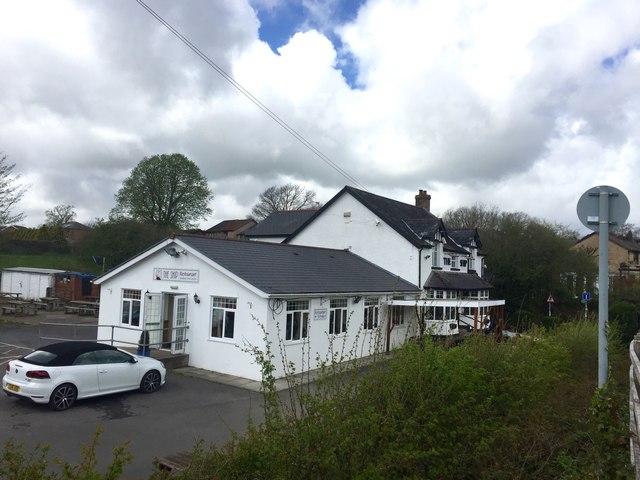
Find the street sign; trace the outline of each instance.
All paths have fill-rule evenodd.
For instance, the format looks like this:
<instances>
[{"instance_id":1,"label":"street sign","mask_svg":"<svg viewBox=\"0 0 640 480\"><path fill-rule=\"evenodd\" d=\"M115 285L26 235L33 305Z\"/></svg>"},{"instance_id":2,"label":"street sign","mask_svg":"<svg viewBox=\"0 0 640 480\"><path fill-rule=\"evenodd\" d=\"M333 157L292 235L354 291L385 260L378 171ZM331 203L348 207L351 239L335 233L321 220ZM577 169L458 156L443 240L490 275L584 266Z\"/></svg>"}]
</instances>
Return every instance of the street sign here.
<instances>
[{"instance_id":1,"label":"street sign","mask_svg":"<svg viewBox=\"0 0 640 480\"><path fill-rule=\"evenodd\" d=\"M591 299L591 295L590 292L584 291L582 294L582 300L586 302L590 300Z\"/></svg>"},{"instance_id":2,"label":"street sign","mask_svg":"<svg viewBox=\"0 0 640 480\"><path fill-rule=\"evenodd\" d=\"M619 190L613 187L603 185L591 188L582 194L577 205L577 213L580 220L587 228L598 233L598 254L599 258L598 265L599 274L598 309L598 387L602 388L607 381L608 367L608 356L607 352L608 342L606 333L608 321L608 300L609 278L608 270L609 252L609 233L611 225L620 226L624 224L628 217L630 210L630 205L626 196ZM585 300L585 317L587 304Z\"/></svg>"},{"instance_id":3,"label":"street sign","mask_svg":"<svg viewBox=\"0 0 640 480\"><path fill-rule=\"evenodd\" d=\"M605 219L608 213L608 225L620 226L626 222L630 212L630 205L628 200L623 192L614 187L608 186L597 186L590 189L583 193L578 202L577 207L577 215L584 226L595 232L599 232L602 221L606 221ZM600 194L608 196L608 212L604 212L600 212Z\"/></svg>"},{"instance_id":4,"label":"street sign","mask_svg":"<svg viewBox=\"0 0 640 480\"><path fill-rule=\"evenodd\" d=\"M547 300L547 303L554 303L554 299L551 294L550 294Z\"/></svg>"}]
</instances>

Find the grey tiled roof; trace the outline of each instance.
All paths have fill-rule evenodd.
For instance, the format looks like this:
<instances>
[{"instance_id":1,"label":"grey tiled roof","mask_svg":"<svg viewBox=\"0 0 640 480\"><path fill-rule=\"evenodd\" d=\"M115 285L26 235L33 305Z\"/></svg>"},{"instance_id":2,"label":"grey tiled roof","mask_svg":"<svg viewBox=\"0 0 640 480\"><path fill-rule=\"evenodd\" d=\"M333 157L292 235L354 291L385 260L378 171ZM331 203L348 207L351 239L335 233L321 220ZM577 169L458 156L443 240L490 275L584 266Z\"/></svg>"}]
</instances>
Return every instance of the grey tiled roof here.
<instances>
[{"instance_id":1,"label":"grey tiled roof","mask_svg":"<svg viewBox=\"0 0 640 480\"><path fill-rule=\"evenodd\" d=\"M177 236L176 238L258 289L269 294L309 294L380 293L391 292L419 293L420 289L414 285L348 251L293 245L286 245L252 241L230 240L193 236Z\"/></svg>"},{"instance_id":2,"label":"grey tiled roof","mask_svg":"<svg viewBox=\"0 0 640 480\"><path fill-rule=\"evenodd\" d=\"M245 237L271 237L278 236L285 237L292 233L318 211L315 209L307 209L305 210L298 210L275 212L254 226L244 232Z\"/></svg>"},{"instance_id":3,"label":"grey tiled roof","mask_svg":"<svg viewBox=\"0 0 640 480\"><path fill-rule=\"evenodd\" d=\"M469 273L442 271L437 271L433 270L430 274L425 283L424 287L429 288L447 290L460 290L465 291L487 289L492 289L493 286L475 274Z\"/></svg>"},{"instance_id":4,"label":"grey tiled roof","mask_svg":"<svg viewBox=\"0 0 640 480\"><path fill-rule=\"evenodd\" d=\"M380 219L417 247L429 247L433 245L429 240L435 231L439 228L445 229L440 219L425 209L374 194L348 186L346 186L319 210L317 216L345 194L349 194L359 201ZM285 242L290 241L313 219L309 219L287 238Z\"/></svg>"}]
</instances>

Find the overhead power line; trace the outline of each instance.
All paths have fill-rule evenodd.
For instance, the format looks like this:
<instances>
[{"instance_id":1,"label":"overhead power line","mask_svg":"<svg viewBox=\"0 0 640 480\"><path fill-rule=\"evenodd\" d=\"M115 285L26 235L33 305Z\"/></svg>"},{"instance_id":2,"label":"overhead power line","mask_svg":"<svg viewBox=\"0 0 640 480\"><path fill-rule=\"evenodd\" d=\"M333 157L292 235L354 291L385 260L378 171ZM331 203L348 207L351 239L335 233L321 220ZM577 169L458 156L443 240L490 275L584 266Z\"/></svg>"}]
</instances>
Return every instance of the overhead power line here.
<instances>
[{"instance_id":1,"label":"overhead power line","mask_svg":"<svg viewBox=\"0 0 640 480\"><path fill-rule=\"evenodd\" d=\"M273 120L315 155L353 184L364 190L368 190L352 176L333 161L269 108L264 104L223 69L212 60L187 38L170 24L150 7L143 0L136 0L144 9L163 25L183 43L221 76L259 108Z\"/></svg>"}]
</instances>

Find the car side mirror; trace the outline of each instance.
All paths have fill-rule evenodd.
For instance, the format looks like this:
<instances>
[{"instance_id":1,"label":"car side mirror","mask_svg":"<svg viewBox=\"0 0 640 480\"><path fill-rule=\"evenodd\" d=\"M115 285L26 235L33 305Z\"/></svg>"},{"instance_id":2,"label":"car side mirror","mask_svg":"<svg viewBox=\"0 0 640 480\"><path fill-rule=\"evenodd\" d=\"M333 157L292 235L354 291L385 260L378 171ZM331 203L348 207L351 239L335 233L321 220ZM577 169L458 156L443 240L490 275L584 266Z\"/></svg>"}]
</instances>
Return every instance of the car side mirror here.
<instances>
[{"instance_id":1,"label":"car side mirror","mask_svg":"<svg viewBox=\"0 0 640 480\"><path fill-rule=\"evenodd\" d=\"M129 363L134 363L132 364L138 363L138 359L136 357L132 356L131 355L131 359L130 357Z\"/></svg>"}]
</instances>

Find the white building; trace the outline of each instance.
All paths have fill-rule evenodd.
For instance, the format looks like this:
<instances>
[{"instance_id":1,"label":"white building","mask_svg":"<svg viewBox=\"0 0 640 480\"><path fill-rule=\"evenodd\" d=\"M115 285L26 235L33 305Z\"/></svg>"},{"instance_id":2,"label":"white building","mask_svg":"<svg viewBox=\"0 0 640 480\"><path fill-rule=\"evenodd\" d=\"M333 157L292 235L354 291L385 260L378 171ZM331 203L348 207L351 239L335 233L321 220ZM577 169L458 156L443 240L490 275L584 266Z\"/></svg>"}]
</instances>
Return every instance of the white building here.
<instances>
[{"instance_id":1,"label":"white building","mask_svg":"<svg viewBox=\"0 0 640 480\"><path fill-rule=\"evenodd\" d=\"M44 297L51 296L54 287L56 274L64 273L64 270L38 268L24 267L14 267L2 269L1 288L2 292L20 294L21 299L39 299Z\"/></svg>"},{"instance_id":2,"label":"white building","mask_svg":"<svg viewBox=\"0 0 640 480\"><path fill-rule=\"evenodd\" d=\"M255 380L261 380L260 367L246 350L254 347L265 353L270 342L278 378L286 373L283 363L292 363L298 372L319 367L319 361L360 357L400 344L415 333L408 320L411 307L386 308L391 299L415 298L421 293L418 287L348 251L295 245L221 239L182 235L161 242L95 280L101 287L98 340L111 340L120 345L137 345L143 331L148 331L152 348L169 348L175 353L184 352L189 354L189 365Z\"/></svg>"},{"instance_id":3,"label":"white building","mask_svg":"<svg viewBox=\"0 0 640 480\"><path fill-rule=\"evenodd\" d=\"M490 300L491 284L483 279L484 259L477 230L471 229L448 231L442 220L430 212L430 197L425 190L420 190L415 199L415 206L346 186L283 242L288 244L309 245L322 247L347 249L403 278L421 289L429 307L422 302L424 316L433 333L446 335L458 333L458 327L480 328L492 319L497 321L503 317L504 300ZM406 306L410 302L394 302Z\"/></svg>"}]
</instances>

